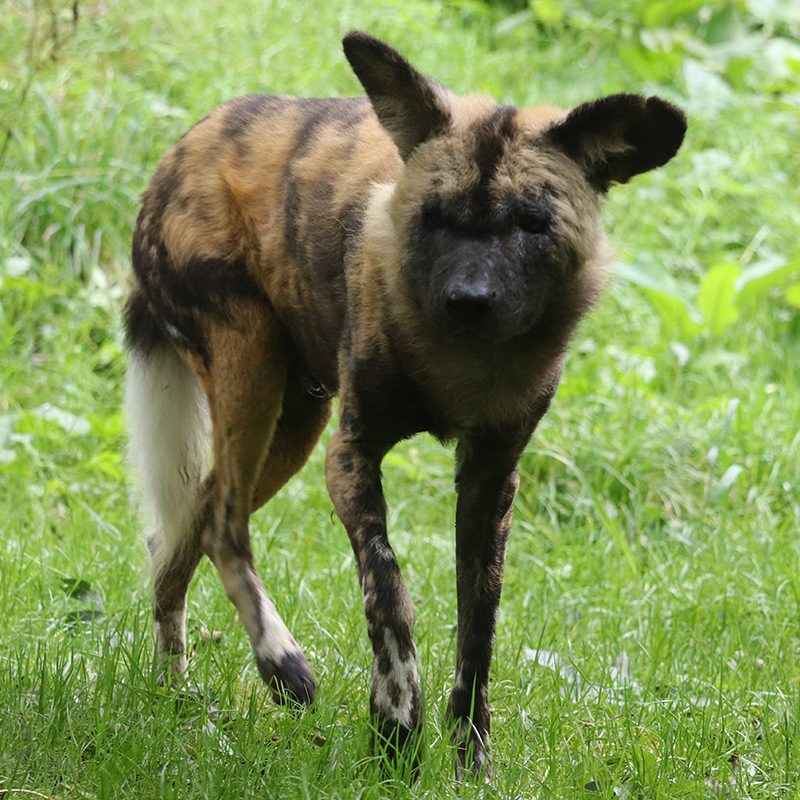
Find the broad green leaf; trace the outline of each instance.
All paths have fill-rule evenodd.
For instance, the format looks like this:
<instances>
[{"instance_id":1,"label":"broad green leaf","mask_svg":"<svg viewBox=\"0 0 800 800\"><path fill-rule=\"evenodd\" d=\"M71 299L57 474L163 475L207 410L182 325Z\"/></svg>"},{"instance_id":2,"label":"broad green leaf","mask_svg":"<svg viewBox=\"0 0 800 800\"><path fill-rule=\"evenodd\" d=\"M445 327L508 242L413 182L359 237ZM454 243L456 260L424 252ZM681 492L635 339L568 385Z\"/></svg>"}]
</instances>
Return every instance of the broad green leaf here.
<instances>
[{"instance_id":1,"label":"broad green leaf","mask_svg":"<svg viewBox=\"0 0 800 800\"><path fill-rule=\"evenodd\" d=\"M740 306L764 299L772 289L785 285L794 274L800 272L800 260L787 263L785 259L779 256L774 256L752 264L743 270L736 282Z\"/></svg>"},{"instance_id":2,"label":"broad green leaf","mask_svg":"<svg viewBox=\"0 0 800 800\"><path fill-rule=\"evenodd\" d=\"M626 66L643 80L657 82L661 81L674 82L680 71L681 58L679 54L663 48L654 49L643 44L637 43L623 46L619 48L619 54Z\"/></svg>"},{"instance_id":3,"label":"broad green leaf","mask_svg":"<svg viewBox=\"0 0 800 800\"><path fill-rule=\"evenodd\" d=\"M704 38L709 45L718 45L736 41L737 45L741 39L747 35L747 28L743 22L741 13L733 3L726 3L721 7L715 10L706 26L706 34Z\"/></svg>"},{"instance_id":4,"label":"broad green leaf","mask_svg":"<svg viewBox=\"0 0 800 800\"><path fill-rule=\"evenodd\" d=\"M656 28L670 25L682 17L691 13L706 4L706 0L660 0L645 4L645 11L643 15L643 22L649 28Z\"/></svg>"},{"instance_id":5,"label":"broad green leaf","mask_svg":"<svg viewBox=\"0 0 800 800\"><path fill-rule=\"evenodd\" d=\"M752 78L754 61L752 57L744 56L730 59L724 69L724 77L734 88L741 91L747 87L749 79Z\"/></svg>"},{"instance_id":6,"label":"broad green leaf","mask_svg":"<svg viewBox=\"0 0 800 800\"><path fill-rule=\"evenodd\" d=\"M645 295L659 316L667 338L681 340L694 339L700 331L700 324L692 317L691 308L683 299L654 289L645 289Z\"/></svg>"},{"instance_id":7,"label":"broad green leaf","mask_svg":"<svg viewBox=\"0 0 800 800\"><path fill-rule=\"evenodd\" d=\"M652 786L656 783L658 771L658 764L656 755L650 749L638 744L633 744L632 749L633 761L637 772L639 781L644 789L645 788Z\"/></svg>"},{"instance_id":8,"label":"broad green leaf","mask_svg":"<svg viewBox=\"0 0 800 800\"><path fill-rule=\"evenodd\" d=\"M732 263L722 263L714 266L706 273L701 282L697 300L697 306L703 317L705 330L716 335L721 333L739 318L739 310L736 304L736 282L742 272L738 264Z\"/></svg>"},{"instance_id":9,"label":"broad green leaf","mask_svg":"<svg viewBox=\"0 0 800 800\"><path fill-rule=\"evenodd\" d=\"M800 309L800 282L799 282L788 288L784 294L785 299L792 305Z\"/></svg>"},{"instance_id":10,"label":"broad green leaf","mask_svg":"<svg viewBox=\"0 0 800 800\"><path fill-rule=\"evenodd\" d=\"M532 3L533 12L537 18L547 25L557 25L561 23L563 19L565 10L564 3L560 0L534 0Z\"/></svg>"},{"instance_id":11,"label":"broad green leaf","mask_svg":"<svg viewBox=\"0 0 800 800\"><path fill-rule=\"evenodd\" d=\"M680 285L665 269L652 262L638 261L634 263L623 261L617 261L613 268L614 276L630 282L642 288L654 290L677 298L682 299L682 293Z\"/></svg>"}]
</instances>

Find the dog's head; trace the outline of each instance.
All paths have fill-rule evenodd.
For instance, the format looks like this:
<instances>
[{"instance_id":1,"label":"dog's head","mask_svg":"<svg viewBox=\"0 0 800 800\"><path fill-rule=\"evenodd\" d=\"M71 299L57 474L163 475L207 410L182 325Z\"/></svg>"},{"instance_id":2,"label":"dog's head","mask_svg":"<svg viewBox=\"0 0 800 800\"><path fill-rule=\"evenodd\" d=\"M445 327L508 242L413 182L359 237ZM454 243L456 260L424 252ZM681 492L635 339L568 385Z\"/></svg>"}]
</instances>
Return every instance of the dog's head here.
<instances>
[{"instance_id":1,"label":"dog's head","mask_svg":"<svg viewBox=\"0 0 800 800\"><path fill-rule=\"evenodd\" d=\"M667 163L679 149L687 126L683 112L658 97L618 94L580 105L568 113L551 107L523 109L500 105L488 97L457 97L442 85L418 72L398 52L370 36L355 31L343 39L345 54L368 95L380 123L394 140L405 166L395 186L389 214L405 255L402 267L415 304L443 333L497 342L508 341L532 329L574 288L576 276L597 258L604 239L598 216L598 202L612 183L624 183L636 175Z\"/></svg>"}]
</instances>

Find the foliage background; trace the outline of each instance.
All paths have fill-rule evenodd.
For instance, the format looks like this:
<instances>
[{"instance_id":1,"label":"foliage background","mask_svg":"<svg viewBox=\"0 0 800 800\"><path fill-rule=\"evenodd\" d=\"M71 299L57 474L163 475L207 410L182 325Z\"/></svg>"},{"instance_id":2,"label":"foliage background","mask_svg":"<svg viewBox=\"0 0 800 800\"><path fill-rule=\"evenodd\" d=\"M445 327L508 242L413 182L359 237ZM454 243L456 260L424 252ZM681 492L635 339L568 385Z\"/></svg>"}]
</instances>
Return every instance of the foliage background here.
<instances>
[{"instance_id":1,"label":"foliage background","mask_svg":"<svg viewBox=\"0 0 800 800\"><path fill-rule=\"evenodd\" d=\"M285 617L311 657L321 688L317 712L296 719L268 703L224 593L206 564L191 590L194 694L178 700L157 688L152 670L144 560L127 488L120 396L124 367L118 316L128 281L128 250L139 197L162 151L207 110L230 96L256 90L319 96L359 92L340 52L340 35L357 26L385 38L456 91L486 91L515 104L573 103L611 91L657 92L687 108L691 124L684 150L667 168L612 192L604 212L618 249L615 281L602 306L579 332L558 399L524 459L493 678L495 790L498 797L793 797L800 789L799 470L800 204L800 5L773 0L535 1L412 0L155 4L4 0L0 22L0 641L0 794L58 797L241 796L309 797L454 796L443 709L454 660L451 456L424 436L392 452L384 464L394 541L418 608L419 643L427 690L428 757L413 788L381 775L369 759L366 706L368 649L349 548L324 492L319 449L304 473L253 522L260 568Z\"/></svg>"}]
</instances>

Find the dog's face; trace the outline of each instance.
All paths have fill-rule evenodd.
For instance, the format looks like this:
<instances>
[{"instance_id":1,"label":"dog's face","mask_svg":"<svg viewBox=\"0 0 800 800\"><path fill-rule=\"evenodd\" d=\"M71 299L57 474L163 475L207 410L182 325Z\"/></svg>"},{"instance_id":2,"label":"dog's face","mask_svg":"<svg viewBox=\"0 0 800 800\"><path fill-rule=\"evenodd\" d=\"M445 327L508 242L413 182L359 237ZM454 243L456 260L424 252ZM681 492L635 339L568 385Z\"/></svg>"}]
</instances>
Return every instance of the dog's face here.
<instances>
[{"instance_id":1,"label":"dog's face","mask_svg":"<svg viewBox=\"0 0 800 800\"><path fill-rule=\"evenodd\" d=\"M541 131L516 110L486 101L460 108L455 101L451 109L463 117L444 134L420 144L408 160L395 192L394 221L406 239L407 262L404 266L414 295L427 317L445 334L491 343L506 341L530 330L569 287L574 273L592 256L592 249L602 236L596 211L596 194L586 184L575 164L541 142Z\"/></svg>"},{"instance_id":2,"label":"dog's face","mask_svg":"<svg viewBox=\"0 0 800 800\"><path fill-rule=\"evenodd\" d=\"M573 287L576 275L595 259L604 239L598 215L599 200L613 182L624 183L633 176L666 163L678 151L687 125L683 112L661 99L619 94L582 105L567 114L555 108L519 109L499 105L487 97L460 98L418 72L390 47L362 34L350 34L344 41L346 55L367 92L380 121L394 140L406 165L392 194L391 219L406 259L402 266L414 303L443 334L476 342L500 343L524 334L557 310Z\"/></svg>"}]
</instances>

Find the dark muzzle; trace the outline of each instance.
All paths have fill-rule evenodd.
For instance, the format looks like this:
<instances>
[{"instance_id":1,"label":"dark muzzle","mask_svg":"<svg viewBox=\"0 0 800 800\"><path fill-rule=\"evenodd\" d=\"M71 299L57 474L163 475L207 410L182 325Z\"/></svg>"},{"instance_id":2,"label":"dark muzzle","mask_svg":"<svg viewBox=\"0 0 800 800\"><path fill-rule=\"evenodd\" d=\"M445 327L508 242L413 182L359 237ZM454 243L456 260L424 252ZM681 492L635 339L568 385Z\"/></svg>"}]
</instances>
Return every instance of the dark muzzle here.
<instances>
[{"instance_id":1,"label":"dark muzzle","mask_svg":"<svg viewBox=\"0 0 800 800\"><path fill-rule=\"evenodd\" d=\"M445 305L447 312L455 321L465 324L477 324L485 320L489 315L495 303L496 294L486 281L473 281L452 285L447 289L445 297Z\"/></svg>"}]
</instances>

